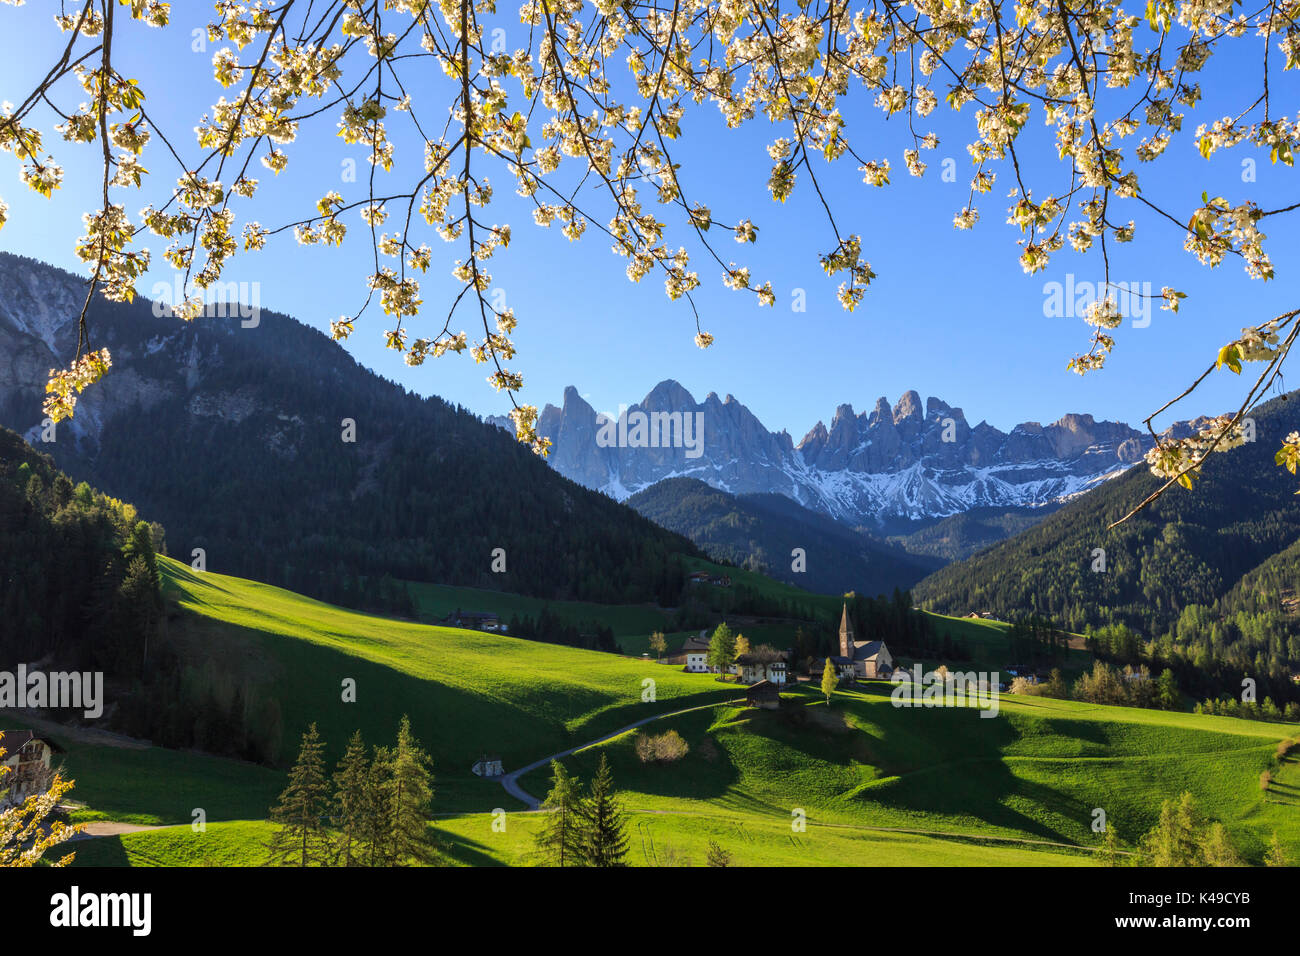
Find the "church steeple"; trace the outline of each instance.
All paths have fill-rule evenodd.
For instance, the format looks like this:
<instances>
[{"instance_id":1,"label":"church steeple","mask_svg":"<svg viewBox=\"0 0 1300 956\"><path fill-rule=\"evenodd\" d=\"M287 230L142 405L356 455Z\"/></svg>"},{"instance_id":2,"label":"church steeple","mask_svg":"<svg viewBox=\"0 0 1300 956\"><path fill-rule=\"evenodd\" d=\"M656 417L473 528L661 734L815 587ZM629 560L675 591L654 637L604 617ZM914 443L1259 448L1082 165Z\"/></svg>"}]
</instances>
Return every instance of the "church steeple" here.
<instances>
[{"instance_id":1,"label":"church steeple","mask_svg":"<svg viewBox=\"0 0 1300 956\"><path fill-rule=\"evenodd\" d=\"M840 656L852 659L854 651L854 634L847 615L847 602L844 603L839 633L840 643Z\"/></svg>"}]
</instances>

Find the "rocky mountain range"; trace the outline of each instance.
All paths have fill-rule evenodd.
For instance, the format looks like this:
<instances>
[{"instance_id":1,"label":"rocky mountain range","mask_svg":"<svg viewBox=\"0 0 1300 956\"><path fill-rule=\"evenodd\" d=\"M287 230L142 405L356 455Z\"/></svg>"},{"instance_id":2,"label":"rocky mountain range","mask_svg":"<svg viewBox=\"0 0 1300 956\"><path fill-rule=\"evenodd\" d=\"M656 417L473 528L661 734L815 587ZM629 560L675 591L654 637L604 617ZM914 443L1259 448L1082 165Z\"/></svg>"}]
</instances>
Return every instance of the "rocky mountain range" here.
<instances>
[{"instance_id":1,"label":"rocky mountain range","mask_svg":"<svg viewBox=\"0 0 1300 956\"><path fill-rule=\"evenodd\" d=\"M839 405L828 427L820 421L796 444L786 431L771 432L736 398L711 393L700 403L675 380L659 383L643 400L620 413L628 427L617 428L585 401L574 387L566 388L562 406L547 405L539 418L539 432L552 439L551 466L577 482L622 500L668 477L690 477L735 494L776 493L852 526L896 530L976 509L1036 509L1053 507L1127 470L1143 456L1151 440L1130 426L1073 413L1045 426L1029 420L1005 433L983 421L971 427L962 409L908 390L893 406L881 396L868 411L856 412L850 404ZM636 421L668 423L676 413L700 423L701 435L686 434L695 444L637 441Z\"/></svg>"}]
</instances>

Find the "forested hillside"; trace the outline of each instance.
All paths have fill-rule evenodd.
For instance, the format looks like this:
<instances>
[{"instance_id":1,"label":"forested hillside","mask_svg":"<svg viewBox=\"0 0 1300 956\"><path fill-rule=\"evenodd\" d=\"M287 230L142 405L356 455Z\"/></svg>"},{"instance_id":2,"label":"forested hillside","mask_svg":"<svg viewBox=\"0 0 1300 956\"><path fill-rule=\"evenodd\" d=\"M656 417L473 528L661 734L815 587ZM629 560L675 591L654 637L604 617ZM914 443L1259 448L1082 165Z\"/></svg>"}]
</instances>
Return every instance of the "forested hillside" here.
<instances>
[{"instance_id":1,"label":"forested hillside","mask_svg":"<svg viewBox=\"0 0 1300 956\"><path fill-rule=\"evenodd\" d=\"M1274 464L1273 455L1286 435L1300 427L1300 404L1293 395L1276 398L1255 411L1256 441L1212 457L1192 491L1175 487L1149 508L1113 530L1106 531L1160 484L1145 468L1137 468L1070 503L1038 525L967 560L942 569L916 586L914 593L924 608L952 614L987 610L1006 617L1030 612L1051 617L1071 631L1102 628L1093 641L1104 655L1113 644L1115 659L1135 656L1143 641L1156 641L1150 652L1157 658L1179 657L1201 671L1222 670L1223 684L1236 672L1267 679L1279 693L1289 690L1288 672L1300 672L1300 646L1294 602L1300 520L1300 480Z\"/></svg>"},{"instance_id":2,"label":"forested hillside","mask_svg":"<svg viewBox=\"0 0 1300 956\"><path fill-rule=\"evenodd\" d=\"M852 530L779 494L732 495L692 478L665 479L628 499L627 504L659 525L686 536L714 557L813 591L840 594L853 589L872 595L908 588L940 563L938 559L913 557L900 549ZM803 549L804 570L794 571L792 551Z\"/></svg>"},{"instance_id":3,"label":"forested hillside","mask_svg":"<svg viewBox=\"0 0 1300 956\"><path fill-rule=\"evenodd\" d=\"M111 670L138 676L144 661L150 636L156 634L162 618L158 576L153 549L154 530L139 520L134 506L98 493L84 483L76 485L55 468L49 457L35 452L13 432L0 427L0 582L0 669L10 670L17 663L46 659L58 669Z\"/></svg>"},{"instance_id":4,"label":"forested hillside","mask_svg":"<svg viewBox=\"0 0 1300 956\"><path fill-rule=\"evenodd\" d=\"M189 322L153 314L152 302L121 304L94 297L90 318L98 340L112 350L113 371L84 395L74 420L60 424L56 440L42 446L69 475L132 501L169 529L173 553L188 559L195 547L204 549L207 567L293 588L327 600L406 613L410 610L400 579L502 589L540 596L614 602L676 599L682 579L672 555L698 553L688 540L654 525L631 510L554 472L512 437L443 399L420 397L358 365L338 343L293 319L262 309L250 326L233 309ZM76 347L76 317L84 280L34 260L0 253L0 423L39 437L44 380L50 368L66 365ZM492 568L495 549L504 550L504 571Z\"/></svg>"}]
</instances>

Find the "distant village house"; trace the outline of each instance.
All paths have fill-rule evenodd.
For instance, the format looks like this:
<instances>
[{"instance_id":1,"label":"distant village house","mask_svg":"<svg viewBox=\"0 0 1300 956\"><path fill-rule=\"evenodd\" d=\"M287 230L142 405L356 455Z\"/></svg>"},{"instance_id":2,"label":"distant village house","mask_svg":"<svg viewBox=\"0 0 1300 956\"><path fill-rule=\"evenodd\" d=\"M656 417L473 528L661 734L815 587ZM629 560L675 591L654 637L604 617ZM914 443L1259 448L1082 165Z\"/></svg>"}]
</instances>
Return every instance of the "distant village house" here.
<instances>
[{"instance_id":1,"label":"distant village house","mask_svg":"<svg viewBox=\"0 0 1300 956\"><path fill-rule=\"evenodd\" d=\"M682 647L670 660L675 663L680 661L684 666L684 671L692 673L707 673L711 670L707 662L710 640L704 633L693 635L686 640Z\"/></svg>"},{"instance_id":2,"label":"distant village house","mask_svg":"<svg viewBox=\"0 0 1300 956\"><path fill-rule=\"evenodd\" d=\"M688 577L689 584L698 585L708 584L719 587L731 587L732 581L730 577L726 575L712 575L706 571L694 571Z\"/></svg>"},{"instance_id":3,"label":"distant village house","mask_svg":"<svg viewBox=\"0 0 1300 956\"><path fill-rule=\"evenodd\" d=\"M21 803L31 796L46 792L53 776L51 761L56 748L52 743L37 737L31 730L11 731L0 732L0 751L5 751L0 763L11 770L0 781L0 787L8 790L7 794L0 797L0 808Z\"/></svg>"},{"instance_id":4,"label":"distant village house","mask_svg":"<svg viewBox=\"0 0 1300 956\"><path fill-rule=\"evenodd\" d=\"M476 775L482 777L496 777L504 774L502 759L498 756L492 755L484 755L472 765L472 772Z\"/></svg>"},{"instance_id":5,"label":"distant village house","mask_svg":"<svg viewBox=\"0 0 1300 956\"><path fill-rule=\"evenodd\" d=\"M761 653L750 653L738 656L732 671L737 674L741 682L747 684L756 684L766 681L782 687L786 682L786 663L783 655L773 655Z\"/></svg>"},{"instance_id":6,"label":"distant village house","mask_svg":"<svg viewBox=\"0 0 1300 956\"><path fill-rule=\"evenodd\" d=\"M501 622L499 616L492 612L464 611L459 608L438 622L443 626L477 630L496 633L507 633L509 629L508 625Z\"/></svg>"}]
</instances>

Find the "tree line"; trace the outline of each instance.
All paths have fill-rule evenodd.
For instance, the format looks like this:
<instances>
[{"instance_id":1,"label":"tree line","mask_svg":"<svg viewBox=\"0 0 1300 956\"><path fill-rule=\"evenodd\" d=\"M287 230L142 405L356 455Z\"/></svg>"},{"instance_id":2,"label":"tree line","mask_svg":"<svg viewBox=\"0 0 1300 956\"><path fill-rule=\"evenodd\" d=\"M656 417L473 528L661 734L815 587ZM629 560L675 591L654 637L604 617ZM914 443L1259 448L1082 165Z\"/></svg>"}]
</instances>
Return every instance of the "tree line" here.
<instances>
[{"instance_id":1,"label":"tree line","mask_svg":"<svg viewBox=\"0 0 1300 956\"><path fill-rule=\"evenodd\" d=\"M394 745L367 747L359 730L354 733L332 773L328 773L324 756L326 745L313 722L305 733L287 784L269 815L276 828L267 847L269 865L326 867L432 865L440 858L429 828L434 781L432 760L412 734L409 717L402 717Z\"/></svg>"}]
</instances>

